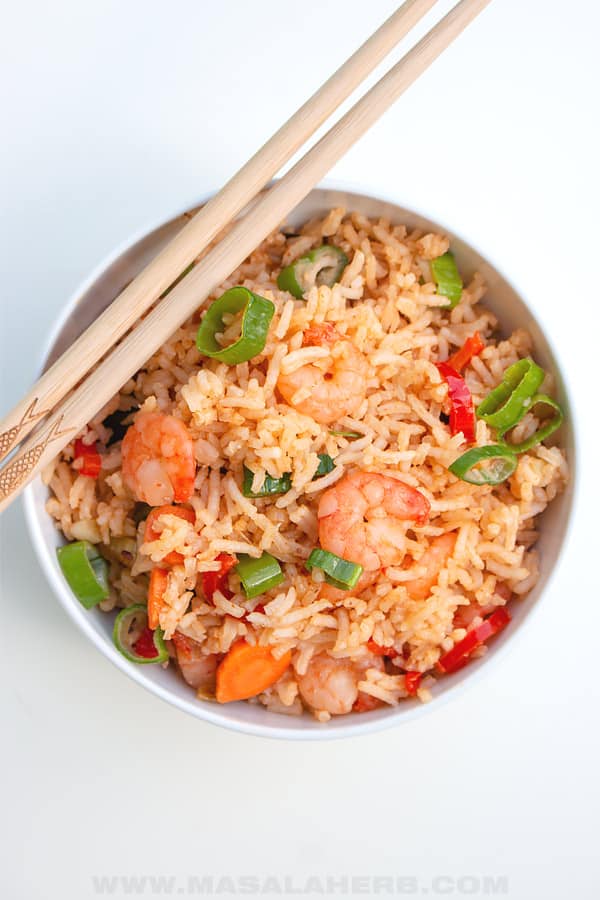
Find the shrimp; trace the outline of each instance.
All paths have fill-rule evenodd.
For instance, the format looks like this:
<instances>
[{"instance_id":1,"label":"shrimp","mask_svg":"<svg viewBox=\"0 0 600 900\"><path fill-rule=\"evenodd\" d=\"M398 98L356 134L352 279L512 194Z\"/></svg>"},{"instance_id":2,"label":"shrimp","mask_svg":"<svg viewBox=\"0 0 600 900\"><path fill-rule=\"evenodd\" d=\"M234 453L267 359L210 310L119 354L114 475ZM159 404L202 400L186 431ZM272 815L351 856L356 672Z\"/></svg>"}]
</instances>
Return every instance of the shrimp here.
<instances>
[{"instance_id":1,"label":"shrimp","mask_svg":"<svg viewBox=\"0 0 600 900\"><path fill-rule=\"evenodd\" d=\"M319 537L322 548L344 559L360 564L364 570L362 591L369 583L364 576L383 567L400 564L404 556L404 541L408 522L423 525L429 516L430 505L426 497L413 487L386 475L356 471L344 477L323 493L318 506Z\"/></svg>"},{"instance_id":2,"label":"shrimp","mask_svg":"<svg viewBox=\"0 0 600 900\"><path fill-rule=\"evenodd\" d=\"M178 418L158 412L140 412L122 440L122 471L125 482L138 500L156 506L188 501L193 493L196 466L192 439L185 424Z\"/></svg>"},{"instance_id":3,"label":"shrimp","mask_svg":"<svg viewBox=\"0 0 600 900\"><path fill-rule=\"evenodd\" d=\"M453 553L457 537L456 533L447 533L434 538L427 549L416 564L420 569L424 567L426 571L421 575L404 583L410 597L417 600L425 600L429 595L433 586L437 583L440 571L442 570Z\"/></svg>"},{"instance_id":4,"label":"shrimp","mask_svg":"<svg viewBox=\"0 0 600 900\"><path fill-rule=\"evenodd\" d=\"M365 701L360 703L359 709L375 708L358 689L358 684L362 679L366 669L371 668L384 669L384 664L382 659L371 654L362 658L354 660L346 658L336 659L324 653L312 658L304 675L296 675L300 694L305 703L314 710L327 712L333 715L342 715L351 712L356 703L364 697Z\"/></svg>"},{"instance_id":5,"label":"shrimp","mask_svg":"<svg viewBox=\"0 0 600 900\"><path fill-rule=\"evenodd\" d=\"M358 409L366 394L367 362L364 356L349 339L340 335L330 323L310 326L304 334L303 345L330 347L329 356L290 372L280 374L276 385L284 400L301 413L311 417L317 422L323 424L332 424L344 416L351 415ZM302 399L294 400L299 393Z\"/></svg>"},{"instance_id":6,"label":"shrimp","mask_svg":"<svg viewBox=\"0 0 600 900\"><path fill-rule=\"evenodd\" d=\"M218 654L204 654L199 643L177 631L172 634L172 640L175 647L177 662L184 680L193 688L214 695L216 684L216 671L219 660Z\"/></svg>"}]
</instances>

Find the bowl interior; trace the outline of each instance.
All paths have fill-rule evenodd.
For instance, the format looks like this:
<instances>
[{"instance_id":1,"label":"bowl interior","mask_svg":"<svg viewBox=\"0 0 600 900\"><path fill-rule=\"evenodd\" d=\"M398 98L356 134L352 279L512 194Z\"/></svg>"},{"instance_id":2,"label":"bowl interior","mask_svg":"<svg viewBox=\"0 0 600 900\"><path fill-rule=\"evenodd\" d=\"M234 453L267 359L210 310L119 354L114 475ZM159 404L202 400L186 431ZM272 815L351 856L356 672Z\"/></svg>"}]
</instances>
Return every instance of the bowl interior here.
<instances>
[{"instance_id":1,"label":"bowl interior","mask_svg":"<svg viewBox=\"0 0 600 900\"><path fill-rule=\"evenodd\" d=\"M114 648L111 635L113 617L97 610L85 611L65 583L56 561L56 548L63 542L44 506L49 492L37 478L27 489L25 496L26 511L34 545L55 592L69 613L94 644L120 668L148 689L193 715L238 730L267 736L308 739L343 736L373 730L411 718L426 708L417 701L406 701L396 708L386 708L356 716L336 717L324 726L309 717L290 717L267 712L263 707L242 703L220 706L215 703L197 700L172 667L165 671L156 666L136 666L126 661ZM567 412L559 438L574 464L573 432L565 386L549 343L531 312L506 279L470 245L429 219L389 202L361 194L340 190L319 188L314 190L288 217L289 224L298 225L336 206L343 206L372 217L384 217L398 223L449 234L461 273L467 278L477 270L482 273L489 287L483 303L497 315L504 334L518 327L525 327L533 336L535 360L557 375L557 395ZM185 216L177 216L113 256L71 300L59 325L43 364L44 369L55 360L175 234L186 222ZM551 574L565 538L572 502L572 484L544 512L539 545L541 565L539 582L525 601L513 606L513 624L493 644L485 657L437 683L430 707L454 692L465 679L470 679L496 656L537 604Z\"/></svg>"}]
</instances>

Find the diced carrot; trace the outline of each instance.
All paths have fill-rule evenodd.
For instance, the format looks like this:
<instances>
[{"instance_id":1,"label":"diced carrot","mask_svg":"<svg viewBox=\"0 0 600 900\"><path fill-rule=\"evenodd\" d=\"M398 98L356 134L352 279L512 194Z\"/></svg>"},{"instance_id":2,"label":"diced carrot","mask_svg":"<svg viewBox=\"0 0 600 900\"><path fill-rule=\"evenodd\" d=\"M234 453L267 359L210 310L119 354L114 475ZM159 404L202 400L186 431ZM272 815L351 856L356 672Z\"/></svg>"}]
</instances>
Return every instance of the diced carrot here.
<instances>
[{"instance_id":1,"label":"diced carrot","mask_svg":"<svg viewBox=\"0 0 600 900\"><path fill-rule=\"evenodd\" d=\"M151 571L147 603L148 615L148 625L151 630L156 629L159 625L159 616L164 604L164 596L168 582L168 570L156 567Z\"/></svg>"},{"instance_id":2,"label":"diced carrot","mask_svg":"<svg viewBox=\"0 0 600 900\"><path fill-rule=\"evenodd\" d=\"M250 698L259 694L278 680L290 665L292 652L287 652L277 660L273 655L270 647L251 645L242 640L233 645L217 668L216 685L216 698L218 702L223 703Z\"/></svg>"},{"instance_id":3,"label":"diced carrot","mask_svg":"<svg viewBox=\"0 0 600 900\"><path fill-rule=\"evenodd\" d=\"M191 523L195 523L195 513L187 507L181 506L167 505L152 509L147 518L144 535L144 542L150 542L158 540L161 533L155 530L154 526L158 518L164 515L170 515L177 516ZM177 551L172 551L161 560L163 564L171 566L181 564L185 558Z\"/></svg>"},{"instance_id":4,"label":"diced carrot","mask_svg":"<svg viewBox=\"0 0 600 900\"><path fill-rule=\"evenodd\" d=\"M470 363L473 357L479 355L485 347L485 345L478 331L466 340L461 348L447 360L447 364L451 366L456 372L460 373L463 368Z\"/></svg>"}]
</instances>

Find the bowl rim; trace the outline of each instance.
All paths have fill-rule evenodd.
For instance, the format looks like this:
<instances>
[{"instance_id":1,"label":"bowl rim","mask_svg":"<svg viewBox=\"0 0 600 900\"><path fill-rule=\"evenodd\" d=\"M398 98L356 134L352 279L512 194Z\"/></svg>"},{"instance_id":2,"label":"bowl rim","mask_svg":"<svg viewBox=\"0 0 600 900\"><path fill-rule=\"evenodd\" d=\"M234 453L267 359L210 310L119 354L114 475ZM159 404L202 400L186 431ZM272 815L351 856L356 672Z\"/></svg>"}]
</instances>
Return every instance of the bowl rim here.
<instances>
[{"instance_id":1,"label":"bowl rim","mask_svg":"<svg viewBox=\"0 0 600 900\"><path fill-rule=\"evenodd\" d=\"M360 195L379 202L398 206L433 223L465 244L494 268L503 280L516 294L535 320L556 363L569 411L569 424L572 440L569 459L570 499L562 540L540 596L526 609L515 630L486 657L485 664L464 668L462 676L429 702L409 701L398 707L391 707L385 716L375 719L356 716L332 729L326 724L315 723L313 728L300 728L284 727L266 722L249 722L237 719L227 712L230 707L184 699L147 677L143 667L134 667L92 627L92 621L58 574L41 529L41 519L33 488L35 481L26 486L22 499L28 530L35 553L52 590L71 619L105 658L142 687L171 705L196 718L235 732L274 739L297 741L333 740L369 734L406 723L438 708L481 679L516 643L537 612L564 561L573 536L575 513L580 501L579 455L576 411L560 353L521 293L496 263L494 257L429 213L413 206L406 207L393 190L387 191L384 197L371 193L367 187L354 181L325 178L313 190L336 191ZM138 228L107 254L77 286L61 309L41 348L38 372L42 371L57 339L82 297L114 262L147 236L187 212L207 202L216 192L209 191L172 212L154 217L149 223Z\"/></svg>"}]
</instances>

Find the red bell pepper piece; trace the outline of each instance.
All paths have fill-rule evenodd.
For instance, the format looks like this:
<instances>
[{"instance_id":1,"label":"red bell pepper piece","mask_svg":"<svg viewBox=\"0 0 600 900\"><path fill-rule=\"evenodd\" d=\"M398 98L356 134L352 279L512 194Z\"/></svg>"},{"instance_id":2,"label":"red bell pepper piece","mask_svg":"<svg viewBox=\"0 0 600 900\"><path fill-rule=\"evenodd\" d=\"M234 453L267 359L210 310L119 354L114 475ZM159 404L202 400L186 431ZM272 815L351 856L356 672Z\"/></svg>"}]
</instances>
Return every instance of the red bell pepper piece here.
<instances>
[{"instance_id":1,"label":"red bell pepper piece","mask_svg":"<svg viewBox=\"0 0 600 900\"><path fill-rule=\"evenodd\" d=\"M396 657L398 655L396 651L393 647L387 647L377 644L374 640L369 640L366 645L368 649L373 655L380 656L386 656L390 658Z\"/></svg>"},{"instance_id":2,"label":"red bell pepper piece","mask_svg":"<svg viewBox=\"0 0 600 900\"><path fill-rule=\"evenodd\" d=\"M467 338L462 347L447 360L447 364L454 370L459 373L468 365L473 357L479 355L485 347L485 345L479 333L475 332L471 337Z\"/></svg>"},{"instance_id":3,"label":"red bell pepper piece","mask_svg":"<svg viewBox=\"0 0 600 900\"><path fill-rule=\"evenodd\" d=\"M422 673L415 671L407 671L405 674L405 686L407 693L411 696L416 696L422 677Z\"/></svg>"},{"instance_id":4,"label":"red bell pepper piece","mask_svg":"<svg viewBox=\"0 0 600 900\"><path fill-rule=\"evenodd\" d=\"M229 570L237 564L237 557L222 553L216 557L216 561L220 562L221 566L217 571L206 572L202 574L202 590L204 597L208 602L212 602L215 591L220 591L228 600L234 595L226 586L226 581Z\"/></svg>"},{"instance_id":5,"label":"red bell pepper piece","mask_svg":"<svg viewBox=\"0 0 600 900\"><path fill-rule=\"evenodd\" d=\"M78 470L82 474L93 478L97 478L101 469L101 457L96 448L96 444L84 444L82 439L80 438L75 441L74 450L74 459L82 459L82 463Z\"/></svg>"},{"instance_id":6,"label":"red bell pepper piece","mask_svg":"<svg viewBox=\"0 0 600 900\"><path fill-rule=\"evenodd\" d=\"M155 658L157 655L157 650L154 643L153 632L148 626L142 632L140 636L134 644L133 649L138 656L149 659Z\"/></svg>"},{"instance_id":7,"label":"red bell pepper piece","mask_svg":"<svg viewBox=\"0 0 600 900\"><path fill-rule=\"evenodd\" d=\"M448 386L448 394L451 405L449 422L452 435L462 432L465 439L469 444L475 440L475 416L472 395L463 378L447 363L438 363L437 368L445 380Z\"/></svg>"},{"instance_id":8,"label":"red bell pepper piece","mask_svg":"<svg viewBox=\"0 0 600 900\"><path fill-rule=\"evenodd\" d=\"M467 663L473 651L504 628L512 619L506 607L500 607L494 612L480 625L468 631L465 637L443 656L438 661L437 666L438 670L446 674L457 671Z\"/></svg>"}]
</instances>

